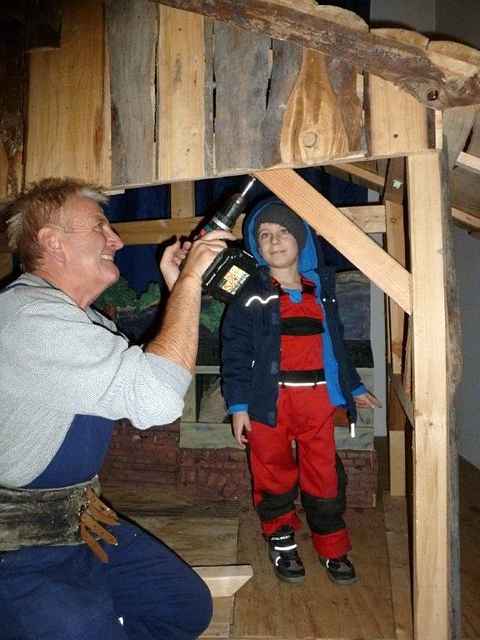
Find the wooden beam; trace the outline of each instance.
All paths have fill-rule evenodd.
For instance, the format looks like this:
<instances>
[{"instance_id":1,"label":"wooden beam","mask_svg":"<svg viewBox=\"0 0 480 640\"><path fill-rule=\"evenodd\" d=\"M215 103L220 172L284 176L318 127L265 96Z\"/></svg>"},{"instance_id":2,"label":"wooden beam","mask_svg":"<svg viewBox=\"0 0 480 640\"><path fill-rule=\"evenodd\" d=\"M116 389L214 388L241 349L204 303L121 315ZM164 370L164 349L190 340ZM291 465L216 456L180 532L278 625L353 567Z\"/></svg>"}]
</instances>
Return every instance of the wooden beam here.
<instances>
[{"instance_id":1,"label":"wooden beam","mask_svg":"<svg viewBox=\"0 0 480 640\"><path fill-rule=\"evenodd\" d=\"M461 152L458 156L456 162L457 166L463 167L471 171L476 174L480 175L480 157L475 156L464 152Z\"/></svg>"},{"instance_id":2,"label":"wooden beam","mask_svg":"<svg viewBox=\"0 0 480 640\"><path fill-rule=\"evenodd\" d=\"M172 183L170 187L171 207L171 218L191 218L195 217L195 181L187 182Z\"/></svg>"},{"instance_id":3,"label":"wooden beam","mask_svg":"<svg viewBox=\"0 0 480 640\"><path fill-rule=\"evenodd\" d=\"M392 603L396 640L411 640L413 635L410 568L409 561L408 524L407 509L404 499L391 497L385 492L383 498L385 521L385 527L389 559L392 596Z\"/></svg>"},{"instance_id":4,"label":"wooden beam","mask_svg":"<svg viewBox=\"0 0 480 640\"><path fill-rule=\"evenodd\" d=\"M413 299L413 317L415 425L414 438L414 612L415 638L423 640L449 640L460 638L460 570L458 552L458 480L456 476L457 458L453 417L453 396L458 375L449 352L451 345L450 330L452 314L456 314L450 294L455 291L452 285L451 242L449 238L447 199L448 180L439 155L419 155L408 157L408 191L411 237Z\"/></svg>"},{"instance_id":5,"label":"wooden beam","mask_svg":"<svg viewBox=\"0 0 480 640\"><path fill-rule=\"evenodd\" d=\"M466 226L477 231L480 230L480 216L475 216L466 212L460 210L452 206L452 216L458 223Z\"/></svg>"},{"instance_id":6,"label":"wooden beam","mask_svg":"<svg viewBox=\"0 0 480 640\"><path fill-rule=\"evenodd\" d=\"M22 26L18 24L12 24L9 28L9 37L5 37L4 33L0 39L0 84L2 88L0 95L0 199L16 196L22 188L24 176L24 132L27 66L23 49L23 40L24 32Z\"/></svg>"},{"instance_id":7,"label":"wooden beam","mask_svg":"<svg viewBox=\"0 0 480 640\"><path fill-rule=\"evenodd\" d=\"M362 167L362 163L355 164L349 163L344 163L333 165L327 165L325 169L327 173L348 181L351 177L352 182L359 184L375 191L382 192L385 188L385 178L377 174L370 169ZM480 210L477 216L455 206L452 206L451 213L454 220L460 224L476 230L480 230Z\"/></svg>"},{"instance_id":8,"label":"wooden beam","mask_svg":"<svg viewBox=\"0 0 480 640\"><path fill-rule=\"evenodd\" d=\"M455 164L461 164L458 159L462 153L468 138L472 130L478 108L476 104L475 106L457 107L446 110L442 115L442 137L445 137L447 144L449 170L453 168ZM444 147L441 144L440 148Z\"/></svg>"},{"instance_id":9,"label":"wooden beam","mask_svg":"<svg viewBox=\"0 0 480 640\"><path fill-rule=\"evenodd\" d=\"M130 222L115 223L111 225L121 237L125 245L160 244L173 236L188 236L199 223L201 218L197 217L182 218L178 217L169 219L136 221ZM339 210L366 233L383 233L385 229L385 209L383 205L368 205L366 206L356 206L340 208ZM242 214L237 221L233 231L237 237L242 237L242 226L244 217ZM0 233L0 249L2 237Z\"/></svg>"},{"instance_id":10,"label":"wooden beam","mask_svg":"<svg viewBox=\"0 0 480 640\"><path fill-rule=\"evenodd\" d=\"M193 568L207 584L213 597L228 597L234 595L246 582L252 578L253 572L251 565L227 565L225 566L197 566Z\"/></svg>"},{"instance_id":11,"label":"wooden beam","mask_svg":"<svg viewBox=\"0 0 480 640\"><path fill-rule=\"evenodd\" d=\"M378 192L383 192L385 185L385 177L376 173L369 168L364 167L365 163L342 163L340 164L333 164L325 166L325 170L327 173L339 178L350 181Z\"/></svg>"},{"instance_id":12,"label":"wooden beam","mask_svg":"<svg viewBox=\"0 0 480 640\"><path fill-rule=\"evenodd\" d=\"M389 161L385 183L384 199L386 211L386 248L389 254L403 266L406 266L406 233L404 221L404 211L403 207L405 175L405 162L403 158L396 158ZM404 496L406 491L405 463L405 429L406 423L405 416L399 405L399 401L390 383L388 398L388 412L390 488L391 496ZM394 374L400 374L402 370L404 339L405 313L393 300L388 299L388 308L389 364Z\"/></svg>"},{"instance_id":13,"label":"wooden beam","mask_svg":"<svg viewBox=\"0 0 480 640\"><path fill-rule=\"evenodd\" d=\"M389 81L372 74L368 74L367 81L367 103L366 108L369 124L367 128L368 142L368 155L376 156L381 155L392 155L397 152L406 153L421 151L429 147L427 131L427 110L424 104L420 103L410 94L403 91ZM384 38L425 49L429 39L417 33L400 29L373 29L371 34Z\"/></svg>"},{"instance_id":14,"label":"wooden beam","mask_svg":"<svg viewBox=\"0 0 480 640\"><path fill-rule=\"evenodd\" d=\"M158 44L158 6L142 0L107 0L105 4L106 27L110 66L112 129L111 135L112 173L112 184L135 184L148 180L153 182L157 177L156 167L155 114L157 106L156 83L156 52Z\"/></svg>"},{"instance_id":15,"label":"wooden beam","mask_svg":"<svg viewBox=\"0 0 480 640\"><path fill-rule=\"evenodd\" d=\"M111 185L110 131L111 125L111 112L109 67L106 63L103 4L97 0L69 0L64 6L61 49L48 51L35 51L30 54L30 76L27 127L27 146L25 176L26 184L50 176L64 177L72 176L107 186Z\"/></svg>"},{"instance_id":16,"label":"wooden beam","mask_svg":"<svg viewBox=\"0 0 480 640\"><path fill-rule=\"evenodd\" d=\"M159 30L157 77L158 93L160 97L157 128L158 178L166 182L186 176L205 176L205 89L206 85L205 22L203 16L176 10L165 6L159 6Z\"/></svg>"},{"instance_id":17,"label":"wooden beam","mask_svg":"<svg viewBox=\"0 0 480 640\"><path fill-rule=\"evenodd\" d=\"M274 38L292 41L335 58L341 58L357 68L379 76L393 83L414 96L420 102L436 109L478 103L480 99L480 80L478 67L474 64L454 59L447 55L420 49L414 46L389 40L351 28L349 12L333 7L318 6L311 2L288 2L284 0L250 0L240 3L236 0L156 0L162 4L179 9L203 14L221 21L225 21L245 30L253 30L268 34Z\"/></svg>"},{"instance_id":18,"label":"wooden beam","mask_svg":"<svg viewBox=\"0 0 480 640\"><path fill-rule=\"evenodd\" d=\"M291 169L277 169L269 171L256 172L255 176L269 189L302 217L321 235L334 246L382 290L396 301L407 313L411 313L411 293L410 274L346 217L323 196Z\"/></svg>"},{"instance_id":19,"label":"wooden beam","mask_svg":"<svg viewBox=\"0 0 480 640\"><path fill-rule=\"evenodd\" d=\"M411 425L415 425L413 404L411 399L405 390L403 385L402 376L398 374L391 374L390 379L392 387L405 415L406 415Z\"/></svg>"}]
</instances>

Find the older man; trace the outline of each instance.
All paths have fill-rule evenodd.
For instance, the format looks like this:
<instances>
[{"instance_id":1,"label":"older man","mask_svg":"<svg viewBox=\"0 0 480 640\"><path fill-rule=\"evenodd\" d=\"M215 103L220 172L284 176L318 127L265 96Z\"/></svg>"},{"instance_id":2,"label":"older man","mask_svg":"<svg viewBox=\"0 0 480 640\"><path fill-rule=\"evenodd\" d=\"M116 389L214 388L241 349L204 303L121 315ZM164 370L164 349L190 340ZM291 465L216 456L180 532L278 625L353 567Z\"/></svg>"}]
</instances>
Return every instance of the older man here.
<instances>
[{"instance_id":1,"label":"older man","mask_svg":"<svg viewBox=\"0 0 480 640\"><path fill-rule=\"evenodd\" d=\"M111 227L100 206L106 199L97 188L71 179L48 179L37 184L11 204L8 230L11 247L19 253L25 273L0 293L0 608L3 640L194 639L206 628L211 616L211 599L207 588L194 571L157 540L118 518L99 498L98 473L110 441L114 420L128 417L139 430L171 422L182 414L183 400L196 360L202 274L224 245L229 233L213 232L193 244L180 274L179 265L187 253L178 242L165 252L160 266L171 291L161 330L144 349L129 345L113 324L90 306L96 298L120 276L113 257L123 244Z\"/></svg>"}]
</instances>

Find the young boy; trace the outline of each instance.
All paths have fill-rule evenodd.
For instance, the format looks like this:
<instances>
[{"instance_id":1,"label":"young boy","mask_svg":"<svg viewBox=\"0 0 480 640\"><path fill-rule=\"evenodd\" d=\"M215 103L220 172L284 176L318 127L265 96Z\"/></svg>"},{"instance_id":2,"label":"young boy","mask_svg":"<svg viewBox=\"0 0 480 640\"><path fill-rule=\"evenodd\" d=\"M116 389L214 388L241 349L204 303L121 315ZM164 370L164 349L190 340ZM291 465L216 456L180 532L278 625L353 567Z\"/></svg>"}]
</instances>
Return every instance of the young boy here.
<instances>
[{"instance_id":1,"label":"young boy","mask_svg":"<svg viewBox=\"0 0 480 640\"><path fill-rule=\"evenodd\" d=\"M348 557L351 545L344 521L346 475L335 449L333 418L336 406L346 406L351 421L355 420L357 407L378 407L377 399L366 390L346 354L335 298L335 270L324 266L320 246L313 230L281 201L270 199L258 205L246 219L244 230L245 245L259 263L259 273L251 277L238 297L227 308L222 329L222 372L223 394L232 417L235 438L243 448L247 443L253 484L253 499L269 549L269 556L276 575L287 582L302 582L306 573L295 543L295 532L302 524L294 509L299 489L315 549L331 580L339 584L350 584L356 581L355 569ZM296 456L292 450L292 441L296 441Z\"/></svg>"}]
</instances>

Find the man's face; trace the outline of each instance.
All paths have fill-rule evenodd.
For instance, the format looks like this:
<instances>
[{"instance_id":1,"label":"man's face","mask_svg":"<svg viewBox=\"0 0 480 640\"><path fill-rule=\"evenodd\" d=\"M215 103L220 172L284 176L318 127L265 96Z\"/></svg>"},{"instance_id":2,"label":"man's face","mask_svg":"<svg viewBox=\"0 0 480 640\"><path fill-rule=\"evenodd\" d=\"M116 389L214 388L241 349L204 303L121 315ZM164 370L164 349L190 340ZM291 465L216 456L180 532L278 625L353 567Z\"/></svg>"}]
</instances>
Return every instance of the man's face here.
<instances>
[{"instance_id":1,"label":"man's face","mask_svg":"<svg viewBox=\"0 0 480 640\"><path fill-rule=\"evenodd\" d=\"M258 245L261 255L271 267L278 268L290 267L296 264L298 256L298 245L294 236L283 226L276 223L265 222L260 224L258 232Z\"/></svg>"},{"instance_id":2,"label":"man's face","mask_svg":"<svg viewBox=\"0 0 480 640\"><path fill-rule=\"evenodd\" d=\"M62 224L62 241L65 259L65 275L76 287L80 286L86 295L94 299L119 278L119 271L113 261L116 252L123 247L123 243L113 230L99 205L92 199L81 196L73 196L65 202Z\"/></svg>"}]
</instances>

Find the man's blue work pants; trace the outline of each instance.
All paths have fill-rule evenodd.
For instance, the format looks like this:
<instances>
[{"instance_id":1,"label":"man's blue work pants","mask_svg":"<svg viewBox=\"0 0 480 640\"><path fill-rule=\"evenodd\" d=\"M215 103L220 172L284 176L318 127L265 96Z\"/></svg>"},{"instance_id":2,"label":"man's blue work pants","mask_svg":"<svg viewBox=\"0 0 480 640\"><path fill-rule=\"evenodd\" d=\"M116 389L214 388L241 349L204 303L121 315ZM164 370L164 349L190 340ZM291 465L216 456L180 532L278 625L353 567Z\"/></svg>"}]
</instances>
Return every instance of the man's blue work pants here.
<instances>
[{"instance_id":1,"label":"man's blue work pants","mask_svg":"<svg viewBox=\"0 0 480 640\"><path fill-rule=\"evenodd\" d=\"M192 640L202 633L211 619L212 607L210 592L205 584L192 569L163 544L132 525L123 522L118 526L111 529L118 540L118 546L104 545L110 560L108 564L101 563L92 553L86 545L74 546L26 548L18 551L0 553L0 640Z\"/></svg>"}]
</instances>

